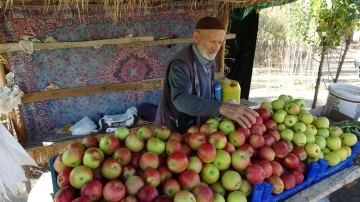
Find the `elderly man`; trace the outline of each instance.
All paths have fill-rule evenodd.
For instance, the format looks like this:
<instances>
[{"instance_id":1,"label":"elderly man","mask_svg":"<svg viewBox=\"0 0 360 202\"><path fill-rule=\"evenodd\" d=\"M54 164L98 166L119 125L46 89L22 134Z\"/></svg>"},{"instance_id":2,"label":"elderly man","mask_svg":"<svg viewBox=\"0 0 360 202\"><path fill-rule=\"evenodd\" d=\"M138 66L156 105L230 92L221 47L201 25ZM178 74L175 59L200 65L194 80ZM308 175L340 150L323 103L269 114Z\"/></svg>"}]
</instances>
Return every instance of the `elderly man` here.
<instances>
[{"instance_id":1,"label":"elderly man","mask_svg":"<svg viewBox=\"0 0 360 202\"><path fill-rule=\"evenodd\" d=\"M210 117L218 117L221 115L229 118L237 122L241 127L246 128L251 126L249 120L254 122L257 112L245 106L236 104L224 103L220 101L214 100L215 58L225 38L226 33L225 28L221 21L213 17L204 17L198 21L193 35L194 43L186 47L174 56L168 65L164 79L164 83L163 92L157 112L155 126L161 125L166 126L173 132L185 133L191 125L202 125Z\"/></svg>"}]
</instances>

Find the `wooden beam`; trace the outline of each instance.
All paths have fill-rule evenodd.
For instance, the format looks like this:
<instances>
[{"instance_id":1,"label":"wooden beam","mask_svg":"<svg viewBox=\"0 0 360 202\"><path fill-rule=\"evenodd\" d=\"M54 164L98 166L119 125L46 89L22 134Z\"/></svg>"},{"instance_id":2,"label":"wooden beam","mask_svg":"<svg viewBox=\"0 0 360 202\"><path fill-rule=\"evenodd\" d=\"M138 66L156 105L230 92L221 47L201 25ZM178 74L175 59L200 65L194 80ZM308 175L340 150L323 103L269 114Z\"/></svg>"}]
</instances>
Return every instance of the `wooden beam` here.
<instances>
[{"instance_id":1,"label":"wooden beam","mask_svg":"<svg viewBox=\"0 0 360 202\"><path fill-rule=\"evenodd\" d=\"M315 202L322 198L339 189L345 185L350 183L359 178L360 176L360 166L358 165L354 165L339 172L313 185L294 195L285 202Z\"/></svg>"},{"instance_id":2,"label":"wooden beam","mask_svg":"<svg viewBox=\"0 0 360 202\"><path fill-rule=\"evenodd\" d=\"M33 43L33 50L54 49L70 48L79 47L88 47L105 45L114 44L124 44L129 43L149 41L153 41L154 40L154 36L145 36L141 37L128 37L115 39L111 39L95 40L90 41L68 42L64 42L42 43ZM19 46L19 43L3 43L5 44L0 44L0 53L7 52L11 52L20 51L24 50Z\"/></svg>"},{"instance_id":3,"label":"wooden beam","mask_svg":"<svg viewBox=\"0 0 360 202\"><path fill-rule=\"evenodd\" d=\"M91 94L111 92L116 92L126 90L136 90L134 89L150 90L162 88L163 79L153 79L149 80L130 82L110 84L95 85L75 88L62 89L45 91L25 94L22 98L22 104L27 103L40 101L47 100L62 98L76 96L81 96Z\"/></svg>"},{"instance_id":4,"label":"wooden beam","mask_svg":"<svg viewBox=\"0 0 360 202\"><path fill-rule=\"evenodd\" d=\"M225 56L226 50L225 45L226 47L226 42L225 40L221 47L219 51L219 72L225 74L224 70L225 66ZM222 19L221 19L223 24L224 24L225 29L227 30L229 21L229 16L230 12L228 8L228 5L225 5L223 9ZM230 34L235 37L233 39L237 36L234 34Z\"/></svg>"},{"instance_id":5,"label":"wooden beam","mask_svg":"<svg viewBox=\"0 0 360 202\"><path fill-rule=\"evenodd\" d=\"M0 60L0 87L3 88L6 86L6 78L5 71L4 67L5 68L2 62Z\"/></svg>"}]
</instances>

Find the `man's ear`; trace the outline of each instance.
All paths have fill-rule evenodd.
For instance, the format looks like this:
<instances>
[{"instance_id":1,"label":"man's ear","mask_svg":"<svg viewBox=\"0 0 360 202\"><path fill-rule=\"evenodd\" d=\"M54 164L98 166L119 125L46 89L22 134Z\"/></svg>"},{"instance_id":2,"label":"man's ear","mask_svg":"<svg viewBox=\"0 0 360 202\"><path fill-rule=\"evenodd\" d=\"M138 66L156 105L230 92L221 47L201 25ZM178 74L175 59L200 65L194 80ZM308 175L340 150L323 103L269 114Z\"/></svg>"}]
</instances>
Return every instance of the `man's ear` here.
<instances>
[{"instance_id":1,"label":"man's ear","mask_svg":"<svg viewBox=\"0 0 360 202\"><path fill-rule=\"evenodd\" d=\"M194 31L193 36L194 42L197 43L199 41L200 35L199 31L195 30L197 31Z\"/></svg>"}]
</instances>

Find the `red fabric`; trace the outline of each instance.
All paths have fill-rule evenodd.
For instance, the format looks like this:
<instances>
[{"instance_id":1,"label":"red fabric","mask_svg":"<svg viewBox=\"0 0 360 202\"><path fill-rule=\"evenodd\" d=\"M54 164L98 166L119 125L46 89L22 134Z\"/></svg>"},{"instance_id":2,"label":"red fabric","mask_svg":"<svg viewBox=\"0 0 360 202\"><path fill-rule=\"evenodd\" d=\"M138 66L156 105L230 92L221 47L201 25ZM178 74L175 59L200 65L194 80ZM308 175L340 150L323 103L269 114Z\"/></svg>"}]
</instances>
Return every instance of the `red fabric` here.
<instances>
[{"instance_id":1,"label":"red fabric","mask_svg":"<svg viewBox=\"0 0 360 202\"><path fill-rule=\"evenodd\" d=\"M210 29L225 30L225 28L222 22L218 19L214 17L207 16L202 18L197 22L195 30L196 29Z\"/></svg>"}]
</instances>

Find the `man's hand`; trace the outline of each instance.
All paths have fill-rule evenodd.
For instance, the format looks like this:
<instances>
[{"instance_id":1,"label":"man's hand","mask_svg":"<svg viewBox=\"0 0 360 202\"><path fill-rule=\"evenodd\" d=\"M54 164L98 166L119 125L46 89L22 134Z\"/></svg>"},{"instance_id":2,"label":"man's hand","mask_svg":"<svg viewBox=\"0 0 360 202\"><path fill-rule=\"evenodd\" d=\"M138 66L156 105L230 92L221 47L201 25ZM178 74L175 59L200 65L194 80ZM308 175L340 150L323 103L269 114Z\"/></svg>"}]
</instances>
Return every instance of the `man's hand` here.
<instances>
[{"instance_id":1,"label":"man's hand","mask_svg":"<svg viewBox=\"0 0 360 202\"><path fill-rule=\"evenodd\" d=\"M245 106L236 104L223 103L219 109L219 113L224 116L229 118L237 122L241 127L246 128L250 128L251 126L249 120L255 124L256 118L254 117L259 116L257 112Z\"/></svg>"}]
</instances>

